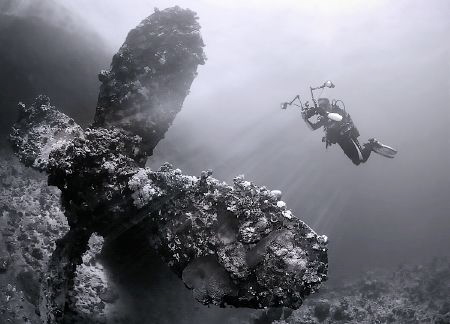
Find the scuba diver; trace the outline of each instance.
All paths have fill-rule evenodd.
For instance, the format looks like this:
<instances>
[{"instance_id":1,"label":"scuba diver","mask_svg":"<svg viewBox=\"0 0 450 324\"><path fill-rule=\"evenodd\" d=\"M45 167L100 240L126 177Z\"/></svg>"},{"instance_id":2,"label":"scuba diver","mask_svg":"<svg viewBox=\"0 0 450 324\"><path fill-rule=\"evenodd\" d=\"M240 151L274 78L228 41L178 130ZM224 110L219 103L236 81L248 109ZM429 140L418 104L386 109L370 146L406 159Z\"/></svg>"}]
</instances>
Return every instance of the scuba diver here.
<instances>
[{"instance_id":1,"label":"scuba diver","mask_svg":"<svg viewBox=\"0 0 450 324\"><path fill-rule=\"evenodd\" d=\"M393 158L397 151L391 147L387 146L372 138L366 143L361 145L357 139L360 135L352 120L350 115L346 112L344 104L342 100L334 100L330 103L329 98L320 98L316 101L314 97L314 90L335 87L331 81L327 81L322 86L316 87L310 87L313 106L310 106L308 102L303 105L298 94L291 102L282 103L280 108L286 109L288 105L294 105L301 108L302 117L309 127L313 130L324 127L325 135L322 140L326 145L327 148L333 144L338 144L355 165L366 162L369 158L372 151L388 158ZM294 103L297 99L300 105ZM342 104L343 109L337 104ZM314 117L315 121L309 120Z\"/></svg>"}]
</instances>

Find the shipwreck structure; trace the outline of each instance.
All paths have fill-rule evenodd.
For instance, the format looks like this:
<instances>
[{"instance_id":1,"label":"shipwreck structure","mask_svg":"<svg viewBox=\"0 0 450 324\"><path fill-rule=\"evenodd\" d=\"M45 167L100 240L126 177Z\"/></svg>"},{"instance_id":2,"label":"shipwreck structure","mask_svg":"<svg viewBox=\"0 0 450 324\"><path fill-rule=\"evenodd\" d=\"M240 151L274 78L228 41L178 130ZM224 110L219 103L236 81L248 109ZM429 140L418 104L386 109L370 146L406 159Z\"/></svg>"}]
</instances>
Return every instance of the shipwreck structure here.
<instances>
[{"instance_id":1,"label":"shipwreck structure","mask_svg":"<svg viewBox=\"0 0 450 324\"><path fill-rule=\"evenodd\" d=\"M61 189L61 202L71 230L58 242L56 249L50 259L41 290L40 314L43 320L50 323L62 321L76 266L87 248L88 240L94 232L108 240L113 240L126 231L139 226L143 239L192 290L195 298L203 304L259 308L283 306L297 308L301 305L304 297L315 291L327 277L327 238L317 234L288 210L279 192L256 186L240 177L235 178L233 185L228 185L213 178L210 171L205 171L198 177L186 175L167 163L158 170L145 169L146 161L173 121L179 111L197 73L197 66L205 63L199 22L194 11L174 7L161 11L157 10L129 33L123 45L113 58L110 70L100 72L99 77L101 84L94 122L89 128L83 129L70 118L53 107L48 97L41 95L29 106L19 104L20 116L10 137L14 150L23 163L48 174L48 184Z\"/></svg>"}]
</instances>

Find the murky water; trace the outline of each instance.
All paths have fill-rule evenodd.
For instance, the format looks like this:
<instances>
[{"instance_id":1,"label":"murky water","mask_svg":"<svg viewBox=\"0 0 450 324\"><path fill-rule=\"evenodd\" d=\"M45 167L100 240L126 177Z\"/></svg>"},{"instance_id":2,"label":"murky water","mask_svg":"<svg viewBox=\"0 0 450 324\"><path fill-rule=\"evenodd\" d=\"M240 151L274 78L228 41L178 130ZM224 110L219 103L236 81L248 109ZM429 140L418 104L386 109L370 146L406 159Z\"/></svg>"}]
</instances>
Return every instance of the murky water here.
<instances>
[{"instance_id":1,"label":"murky water","mask_svg":"<svg viewBox=\"0 0 450 324\"><path fill-rule=\"evenodd\" d=\"M178 3L199 12L208 61L200 70L182 111L148 163L154 169L166 160L189 174L199 175L201 170L212 169L216 178L231 182L234 176L242 174L255 183L283 191L283 199L295 215L329 238L330 282L344 276L358 276L366 270L427 261L434 256L450 256L450 171L450 106L450 44L447 40L450 30L448 15L450 4L446 1L379 1L375 2L351 1L343 5L333 1L312 5L300 5L296 2L219 4L211 1L187 1ZM337 145L325 149L321 129L313 132L307 128L296 109L280 110L279 104L299 94L303 100L309 99L309 87L318 85L330 78L337 87L325 91L322 96L343 100L361 134L361 143L372 137L398 149L398 156L392 160L373 154L367 164L354 166ZM175 277L164 273L164 265L146 263L137 269L126 269L121 287L130 288L128 301L124 305L140 316L149 311L157 314L163 308L168 323L185 318L186 322L225 323L235 317L241 319L249 315L247 311L235 310L205 309L190 298L190 294ZM126 32L152 11L154 6L164 7L169 5L162 1L130 1L126 8L118 1L67 1L66 7L78 14L84 12L85 25L99 32L113 52L124 39ZM91 112L79 110L74 117L78 119Z\"/></svg>"}]
</instances>

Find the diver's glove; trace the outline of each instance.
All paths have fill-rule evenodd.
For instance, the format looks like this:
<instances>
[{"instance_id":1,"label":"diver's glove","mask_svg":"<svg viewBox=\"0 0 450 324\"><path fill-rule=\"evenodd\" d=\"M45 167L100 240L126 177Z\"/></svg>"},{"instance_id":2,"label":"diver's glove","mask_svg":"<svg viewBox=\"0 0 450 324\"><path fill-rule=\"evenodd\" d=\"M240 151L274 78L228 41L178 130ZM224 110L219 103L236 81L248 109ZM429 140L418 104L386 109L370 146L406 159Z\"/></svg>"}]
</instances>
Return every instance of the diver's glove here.
<instances>
[{"instance_id":1,"label":"diver's glove","mask_svg":"<svg viewBox=\"0 0 450 324\"><path fill-rule=\"evenodd\" d=\"M303 120L304 119L306 122L307 118L306 110L301 110L301 115Z\"/></svg>"}]
</instances>

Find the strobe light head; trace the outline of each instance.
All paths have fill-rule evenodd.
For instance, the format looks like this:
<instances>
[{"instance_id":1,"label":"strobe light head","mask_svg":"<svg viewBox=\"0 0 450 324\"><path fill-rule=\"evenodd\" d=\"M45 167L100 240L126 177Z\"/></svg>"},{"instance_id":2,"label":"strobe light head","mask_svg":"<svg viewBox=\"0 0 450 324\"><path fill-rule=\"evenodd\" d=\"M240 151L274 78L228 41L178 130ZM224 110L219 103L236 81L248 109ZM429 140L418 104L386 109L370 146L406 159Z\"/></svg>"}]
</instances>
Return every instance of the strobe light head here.
<instances>
[{"instance_id":1,"label":"strobe light head","mask_svg":"<svg viewBox=\"0 0 450 324\"><path fill-rule=\"evenodd\" d=\"M326 81L323 85L323 87L333 88L336 86L331 82L333 81L330 80Z\"/></svg>"}]
</instances>

